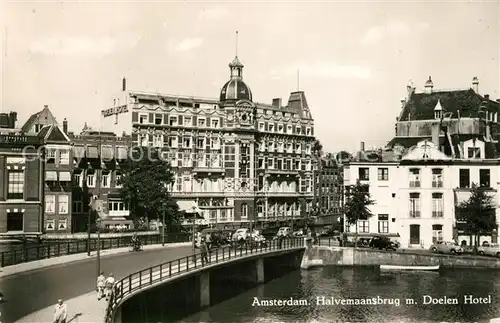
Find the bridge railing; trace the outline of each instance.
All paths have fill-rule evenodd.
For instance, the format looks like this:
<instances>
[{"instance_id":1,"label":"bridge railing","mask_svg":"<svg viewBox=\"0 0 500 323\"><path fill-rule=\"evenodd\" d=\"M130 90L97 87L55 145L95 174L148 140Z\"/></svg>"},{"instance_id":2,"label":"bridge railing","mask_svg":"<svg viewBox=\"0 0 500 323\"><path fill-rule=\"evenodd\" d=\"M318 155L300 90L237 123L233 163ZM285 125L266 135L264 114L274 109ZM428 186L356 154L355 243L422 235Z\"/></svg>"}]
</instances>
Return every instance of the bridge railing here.
<instances>
[{"instance_id":1,"label":"bridge railing","mask_svg":"<svg viewBox=\"0 0 500 323\"><path fill-rule=\"evenodd\" d=\"M61 242L55 242L34 246L22 247L18 249L1 252L0 257L0 261L1 267L5 267L27 262L80 253L88 252L88 248L91 251L97 251L97 240L92 239L89 246L88 240L76 240ZM104 238L100 240L100 250L104 250L113 249L130 246L131 242L132 236L123 236L125 237ZM184 242L189 242L189 235L181 233L177 234L169 234L165 236L165 243ZM163 243L160 235L143 235L138 237L144 245L150 245Z\"/></svg>"},{"instance_id":2,"label":"bridge railing","mask_svg":"<svg viewBox=\"0 0 500 323\"><path fill-rule=\"evenodd\" d=\"M224 247L212 250L208 258L209 262L204 261L199 253L163 263L131 274L117 282L110 298L106 312L106 323L112 323L114 318L116 308L125 297L132 294L137 291L162 281L169 279L187 272L196 270L211 265L225 262L232 259L239 258L255 254L267 252L275 250L280 250L304 247L304 238L294 237L296 238L286 238L282 240L271 240L259 245L251 245L247 244L239 246L232 246Z\"/></svg>"}]
</instances>

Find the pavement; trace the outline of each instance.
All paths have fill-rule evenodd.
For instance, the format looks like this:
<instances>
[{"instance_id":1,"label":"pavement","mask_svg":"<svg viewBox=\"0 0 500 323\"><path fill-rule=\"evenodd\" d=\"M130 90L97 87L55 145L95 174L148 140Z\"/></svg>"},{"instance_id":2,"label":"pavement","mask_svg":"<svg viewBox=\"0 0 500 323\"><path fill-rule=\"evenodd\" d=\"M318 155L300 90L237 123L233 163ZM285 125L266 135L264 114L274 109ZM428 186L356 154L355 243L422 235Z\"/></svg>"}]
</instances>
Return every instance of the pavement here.
<instances>
[{"instance_id":1,"label":"pavement","mask_svg":"<svg viewBox=\"0 0 500 323\"><path fill-rule=\"evenodd\" d=\"M104 321L106 309L106 301L103 299L97 301L97 293L95 291L72 298L65 301L68 307L68 318L67 322L76 322L95 323ZM161 277L167 277L171 275L180 274L187 271L187 265L185 261L184 262L176 263L171 267L166 266L162 268L158 268L151 273L144 271L144 273L135 275L130 281L126 280L122 287L124 291L137 289L142 284L153 285L166 280ZM45 323L51 323L55 302L54 300L53 304L23 317L14 323L32 323L36 322ZM240 256L240 250L231 249L224 252L212 253L210 259L214 266L217 260L238 258L251 257L254 253L244 253ZM202 268L201 258L197 257L196 265L190 256L189 265L189 269L196 267ZM204 266L210 266L209 263Z\"/></svg>"},{"instance_id":2,"label":"pavement","mask_svg":"<svg viewBox=\"0 0 500 323\"><path fill-rule=\"evenodd\" d=\"M104 306L97 302L95 291L97 272L96 255L94 251L89 258L86 253L41 260L2 268L0 278L0 292L5 296L5 302L0 304L1 322L14 322L30 314L49 307L51 313L58 298L68 300L68 307L75 306L81 302L72 300L87 294L94 294L95 305L90 304L90 308ZM176 243L163 246L159 245L144 246L144 250L140 252L130 252L130 247L101 251L100 269L107 275L112 272L116 278L127 276L132 273L159 263L180 258L191 254L192 250L191 243ZM97 321L93 320L89 313L84 313L90 309L86 305L79 307L81 315L75 318L72 322L97 322L102 321L102 317ZM52 314L45 318L45 316L25 321L30 323L48 321L52 320ZM68 322L75 313L69 308L69 315ZM82 298L91 303L91 298Z\"/></svg>"}]
</instances>

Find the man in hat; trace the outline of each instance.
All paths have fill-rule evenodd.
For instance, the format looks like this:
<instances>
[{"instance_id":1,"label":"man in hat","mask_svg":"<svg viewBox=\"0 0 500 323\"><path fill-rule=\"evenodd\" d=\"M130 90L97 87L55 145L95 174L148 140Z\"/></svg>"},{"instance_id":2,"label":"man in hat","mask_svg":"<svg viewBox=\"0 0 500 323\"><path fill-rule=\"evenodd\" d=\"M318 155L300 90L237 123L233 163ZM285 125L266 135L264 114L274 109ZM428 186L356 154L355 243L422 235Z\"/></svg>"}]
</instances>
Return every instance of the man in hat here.
<instances>
[{"instance_id":1,"label":"man in hat","mask_svg":"<svg viewBox=\"0 0 500 323\"><path fill-rule=\"evenodd\" d=\"M67 315L67 305L63 303L63 300L61 299L60 298L54 308L54 323L66 323Z\"/></svg>"}]
</instances>

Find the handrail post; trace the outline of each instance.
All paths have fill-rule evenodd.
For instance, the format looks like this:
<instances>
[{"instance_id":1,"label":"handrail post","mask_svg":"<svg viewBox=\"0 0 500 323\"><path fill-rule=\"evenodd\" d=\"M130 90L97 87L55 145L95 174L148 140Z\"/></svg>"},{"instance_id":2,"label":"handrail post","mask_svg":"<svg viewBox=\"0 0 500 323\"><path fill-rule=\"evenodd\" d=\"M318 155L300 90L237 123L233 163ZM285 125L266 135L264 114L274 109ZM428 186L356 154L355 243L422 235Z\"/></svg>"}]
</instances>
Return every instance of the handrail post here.
<instances>
[{"instance_id":1,"label":"handrail post","mask_svg":"<svg viewBox=\"0 0 500 323\"><path fill-rule=\"evenodd\" d=\"M130 275L128 276L129 280L129 295L131 293L132 283L132 276Z\"/></svg>"},{"instance_id":2,"label":"handrail post","mask_svg":"<svg viewBox=\"0 0 500 323\"><path fill-rule=\"evenodd\" d=\"M151 267L149 268L150 272L150 285L154 284L153 283L153 267Z\"/></svg>"},{"instance_id":3,"label":"handrail post","mask_svg":"<svg viewBox=\"0 0 500 323\"><path fill-rule=\"evenodd\" d=\"M160 281L161 281L163 276L162 275L163 267L163 263L161 263L160 266Z\"/></svg>"},{"instance_id":4,"label":"handrail post","mask_svg":"<svg viewBox=\"0 0 500 323\"><path fill-rule=\"evenodd\" d=\"M216 249L216 254L215 254L216 256L215 259L216 257L215 261L217 264L218 260L218 249Z\"/></svg>"},{"instance_id":5,"label":"handrail post","mask_svg":"<svg viewBox=\"0 0 500 323\"><path fill-rule=\"evenodd\" d=\"M139 288L141 288L142 284L142 271L140 271L139 274Z\"/></svg>"},{"instance_id":6,"label":"handrail post","mask_svg":"<svg viewBox=\"0 0 500 323\"><path fill-rule=\"evenodd\" d=\"M172 274L172 263L170 260L169 265L169 276L173 275Z\"/></svg>"},{"instance_id":7,"label":"handrail post","mask_svg":"<svg viewBox=\"0 0 500 323\"><path fill-rule=\"evenodd\" d=\"M189 256L187 256L186 259L186 271L189 271ZM196 267L196 261L195 263L195 269Z\"/></svg>"}]
</instances>

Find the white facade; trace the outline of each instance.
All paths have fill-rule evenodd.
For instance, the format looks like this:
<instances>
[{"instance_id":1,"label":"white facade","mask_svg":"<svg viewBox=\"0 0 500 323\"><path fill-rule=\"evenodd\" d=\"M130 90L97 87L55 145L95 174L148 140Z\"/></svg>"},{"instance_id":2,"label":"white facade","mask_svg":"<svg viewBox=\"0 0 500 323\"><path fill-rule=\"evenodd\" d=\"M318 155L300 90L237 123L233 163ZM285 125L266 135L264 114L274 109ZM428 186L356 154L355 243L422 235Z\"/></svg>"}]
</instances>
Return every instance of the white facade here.
<instances>
[{"instance_id":1,"label":"white facade","mask_svg":"<svg viewBox=\"0 0 500 323\"><path fill-rule=\"evenodd\" d=\"M500 181L500 160L480 159L484 154L484 143L478 141L464 143L465 157L470 156L466 153L471 146L478 156L465 159L452 159L436 149L436 145L424 140L412 149L398 162L352 162L345 170L346 185L354 185L358 179L365 184L369 184L370 197L376 203L370 207L373 216L366 221L360 220L358 224L358 232L362 234L385 234L397 237L404 248L412 247L429 248L432 243L437 240L451 241L455 239L459 241L465 240L469 245L469 237L453 231L456 226L456 206L469 198L472 183L490 188L497 208L497 224L499 220L499 194L495 193ZM347 227L346 231L355 232L355 226ZM491 237L482 237L481 241L489 241Z\"/></svg>"}]
</instances>

